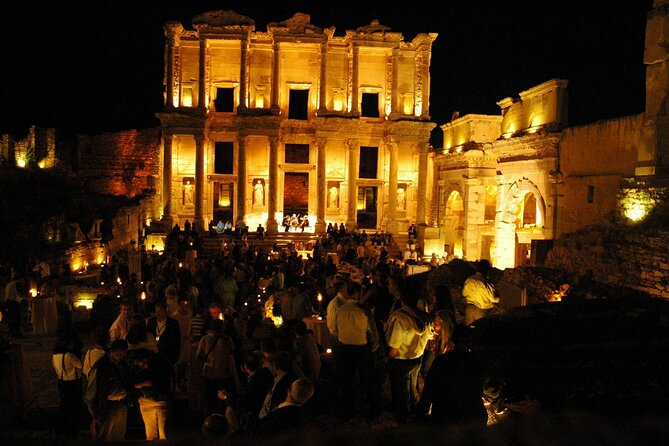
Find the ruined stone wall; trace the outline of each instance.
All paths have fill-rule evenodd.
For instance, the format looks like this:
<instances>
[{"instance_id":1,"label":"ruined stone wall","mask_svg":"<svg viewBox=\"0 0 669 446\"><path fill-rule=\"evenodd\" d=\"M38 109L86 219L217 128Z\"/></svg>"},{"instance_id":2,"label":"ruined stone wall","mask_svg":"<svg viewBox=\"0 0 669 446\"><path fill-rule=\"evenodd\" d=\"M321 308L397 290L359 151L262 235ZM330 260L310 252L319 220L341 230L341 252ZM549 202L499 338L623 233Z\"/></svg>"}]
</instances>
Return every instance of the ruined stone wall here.
<instances>
[{"instance_id":1,"label":"ruined stone wall","mask_svg":"<svg viewBox=\"0 0 669 446\"><path fill-rule=\"evenodd\" d=\"M621 178L634 176L634 172L643 124L643 114L627 117L598 122L584 126L565 129L560 146L560 168L564 182L558 201L558 236L575 231L588 225L599 224L608 221L618 208L617 193ZM588 200L589 189L591 196Z\"/></svg>"},{"instance_id":2,"label":"ruined stone wall","mask_svg":"<svg viewBox=\"0 0 669 446\"><path fill-rule=\"evenodd\" d=\"M132 130L113 133L105 133L98 135L80 135L78 139L78 155L79 173L90 190L99 193L130 197L137 196L146 189L154 189L160 174L160 129L153 128L142 130Z\"/></svg>"},{"instance_id":3,"label":"ruined stone wall","mask_svg":"<svg viewBox=\"0 0 669 446\"><path fill-rule=\"evenodd\" d=\"M545 266L564 270L576 276L581 276L592 270L592 280L632 288L657 296L669 298L669 230L659 230L651 232L642 232L615 226L593 226L561 238L547 255Z\"/></svg>"}]
</instances>

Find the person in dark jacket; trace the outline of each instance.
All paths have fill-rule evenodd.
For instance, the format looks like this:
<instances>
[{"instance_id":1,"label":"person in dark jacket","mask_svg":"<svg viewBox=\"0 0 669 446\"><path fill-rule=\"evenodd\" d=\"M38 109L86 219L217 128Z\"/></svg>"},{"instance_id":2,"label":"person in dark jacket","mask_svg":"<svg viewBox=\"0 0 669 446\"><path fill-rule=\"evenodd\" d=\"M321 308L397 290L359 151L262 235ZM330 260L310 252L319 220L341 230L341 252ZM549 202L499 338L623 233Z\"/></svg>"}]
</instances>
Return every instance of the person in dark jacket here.
<instances>
[{"instance_id":1,"label":"person in dark jacket","mask_svg":"<svg viewBox=\"0 0 669 446\"><path fill-rule=\"evenodd\" d=\"M155 317L150 318L147 322L147 329L155 338L158 348L159 353L163 354L169 361L173 367L179 359L181 345L181 336L179 323L176 319L172 318L167 315L167 304L163 301L158 301L155 305Z\"/></svg>"},{"instance_id":2,"label":"person in dark jacket","mask_svg":"<svg viewBox=\"0 0 669 446\"><path fill-rule=\"evenodd\" d=\"M441 425L448 425L466 423L473 423L485 427L487 420L487 413L483 404L484 372L483 365L475 353L464 347L461 342L462 334L467 328L463 326L457 326L453 323L448 323L450 317L444 317L438 312L435 321L435 328L438 333L438 344L437 355L425 379L425 385L416 409L419 418Z\"/></svg>"},{"instance_id":3,"label":"person in dark jacket","mask_svg":"<svg viewBox=\"0 0 669 446\"><path fill-rule=\"evenodd\" d=\"M228 422L229 430L232 433L236 432L245 428L250 420L257 419L267 394L273 386L274 379L270 371L266 368L262 367L262 357L257 353L253 352L246 355L242 366L242 370L247 376L246 382L242 387L240 393L235 401L228 401L229 405L226 409L225 415ZM219 392L219 398L228 400L228 394L224 389Z\"/></svg>"},{"instance_id":4,"label":"person in dark jacket","mask_svg":"<svg viewBox=\"0 0 669 446\"><path fill-rule=\"evenodd\" d=\"M166 432L166 426L171 388L171 365L165 356L159 353L154 353L145 349L139 349L133 353L135 365L132 371L132 380L134 388L139 392L138 401L140 410L145 427L146 437L148 441L159 439L163 440L167 439Z\"/></svg>"},{"instance_id":5,"label":"person in dark jacket","mask_svg":"<svg viewBox=\"0 0 669 446\"><path fill-rule=\"evenodd\" d=\"M126 402L130 381L127 359L128 343L124 340L118 339L112 342L109 353L98 360L89 373L85 401L92 419L91 426L91 436L95 440L123 441L125 436L127 420L127 409Z\"/></svg>"},{"instance_id":6,"label":"person in dark jacket","mask_svg":"<svg viewBox=\"0 0 669 446\"><path fill-rule=\"evenodd\" d=\"M271 411L255 425L251 433L262 435L275 435L287 431L298 429L304 425L305 421L304 406L310 400L314 393L314 384L307 378L300 378L292 382L284 401Z\"/></svg>"},{"instance_id":7,"label":"person in dark jacket","mask_svg":"<svg viewBox=\"0 0 669 446\"><path fill-rule=\"evenodd\" d=\"M297 377L293 370L293 361L291 355L285 351L278 351L270 357L270 363L274 373L274 379L272 387L266 396L259 414L259 418L264 418L272 410L284 401L292 383Z\"/></svg>"}]
</instances>

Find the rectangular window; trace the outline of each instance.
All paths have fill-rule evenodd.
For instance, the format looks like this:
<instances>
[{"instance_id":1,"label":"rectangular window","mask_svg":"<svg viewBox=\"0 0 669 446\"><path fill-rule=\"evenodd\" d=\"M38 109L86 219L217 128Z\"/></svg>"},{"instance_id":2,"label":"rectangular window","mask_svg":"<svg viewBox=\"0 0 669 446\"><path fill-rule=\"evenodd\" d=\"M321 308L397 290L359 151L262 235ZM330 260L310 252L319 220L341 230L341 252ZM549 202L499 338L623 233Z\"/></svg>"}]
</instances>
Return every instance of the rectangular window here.
<instances>
[{"instance_id":1,"label":"rectangular window","mask_svg":"<svg viewBox=\"0 0 669 446\"><path fill-rule=\"evenodd\" d=\"M369 147L361 146L360 149L359 178L373 179L377 178L378 160L378 147Z\"/></svg>"},{"instance_id":2,"label":"rectangular window","mask_svg":"<svg viewBox=\"0 0 669 446\"><path fill-rule=\"evenodd\" d=\"M214 166L214 173L219 174L233 174L234 145L232 142L223 142L217 141L215 143Z\"/></svg>"},{"instance_id":3,"label":"rectangular window","mask_svg":"<svg viewBox=\"0 0 669 446\"><path fill-rule=\"evenodd\" d=\"M587 202L589 203L593 203L594 201L595 186L589 185L587 187Z\"/></svg>"},{"instance_id":4,"label":"rectangular window","mask_svg":"<svg viewBox=\"0 0 669 446\"><path fill-rule=\"evenodd\" d=\"M291 89L289 93L289 106L288 119L303 120L308 120L308 106L309 90L297 90Z\"/></svg>"},{"instance_id":5,"label":"rectangular window","mask_svg":"<svg viewBox=\"0 0 669 446\"><path fill-rule=\"evenodd\" d=\"M216 97L214 101L215 112L234 112L234 88L217 88L216 93Z\"/></svg>"},{"instance_id":6,"label":"rectangular window","mask_svg":"<svg viewBox=\"0 0 669 446\"><path fill-rule=\"evenodd\" d=\"M180 104L184 107L192 107L193 105L193 87L191 86L183 86L182 89L182 104Z\"/></svg>"},{"instance_id":7,"label":"rectangular window","mask_svg":"<svg viewBox=\"0 0 669 446\"><path fill-rule=\"evenodd\" d=\"M309 164L309 144L285 144L285 163L304 164Z\"/></svg>"},{"instance_id":8,"label":"rectangular window","mask_svg":"<svg viewBox=\"0 0 669 446\"><path fill-rule=\"evenodd\" d=\"M362 93L361 112L361 117L379 117L379 93Z\"/></svg>"}]
</instances>

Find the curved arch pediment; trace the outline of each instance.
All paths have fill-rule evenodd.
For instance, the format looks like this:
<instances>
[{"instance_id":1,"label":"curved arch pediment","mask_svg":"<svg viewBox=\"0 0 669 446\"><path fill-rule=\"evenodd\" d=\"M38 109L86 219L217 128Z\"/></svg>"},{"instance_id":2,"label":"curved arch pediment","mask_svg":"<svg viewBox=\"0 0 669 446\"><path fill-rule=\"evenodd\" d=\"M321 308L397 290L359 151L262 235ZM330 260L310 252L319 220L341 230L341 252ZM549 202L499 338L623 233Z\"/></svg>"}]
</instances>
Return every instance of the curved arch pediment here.
<instances>
[{"instance_id":1,"label":"curved arch pediment","mask_svg":"<svg viewBox=\"0 0 669 446\"><path fill-rule=\"evenodd\" d=\"M513 183L506 194L502 202L502 211L499 215L499 219L501 223L515 224L516 219L518 218L518 212L527 193L532 193L536 200L538 209L541 215L541 221L544 222L546 218L546 206L544 198L539 189L533 182L524 178Z\"/></svg>"}]
</instances>

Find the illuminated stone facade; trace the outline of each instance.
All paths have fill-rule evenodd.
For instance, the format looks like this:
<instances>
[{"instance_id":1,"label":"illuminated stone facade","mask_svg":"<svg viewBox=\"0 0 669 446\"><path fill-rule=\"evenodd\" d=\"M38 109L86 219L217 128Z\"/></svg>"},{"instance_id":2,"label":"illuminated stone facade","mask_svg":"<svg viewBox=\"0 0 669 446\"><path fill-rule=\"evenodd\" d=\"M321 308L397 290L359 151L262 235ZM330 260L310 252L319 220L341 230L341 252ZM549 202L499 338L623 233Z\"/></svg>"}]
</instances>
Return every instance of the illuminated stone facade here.
<instances>
[{"instance_id":1,"label":"illuminated stone facade","mask_svg":"<svg viewBox=\"0 0 669 446\"><path fill-rule=\"evenodd\" d=\"M192 31L173 21L166 24L165 108L159 115L162 133L162 172L157 185L162 197L162 219L171 222L195 221L202 227L213 219L247 224L252 230L260 223L271 233L282 229L283 214L308 215L310 231L323 232L329 222L370 230L404 231L409 223L426 223L430 193L429 174L429 136L435 125L429 121L430 49L437 34L419 34L410 42L376 21L336 37L334 28L321 29L310 22L310 16L299 13L281 23L270 23L265 31L256 31L253 20L230 11L213 11L194 17Z\"/></svg>"},{"instance_id":2,"label":"illuminated stone facade","mask_svg":"<svg viewBox=\"0 0 669 446\"><path fill-rule=\"evenodd\" d=\"M623 220L631 223L642 220L652 207L669 196L667 174L669 170L669 55L669 1L657 0L648 15L644 62L646 66L646 111L642 114L597 122L579 127L567 127L566 80L554 79L520 93L519 97L500 100L501 116L466 115L442 126L444 134L444 147L434 152L434 179L436 191L431 205L432 213L431 226L425 230L425 253L446 253L471 260L485 257L500 269L534 262L547 252L551 240L589 225Z\"/></svg>"}]
</instances>

